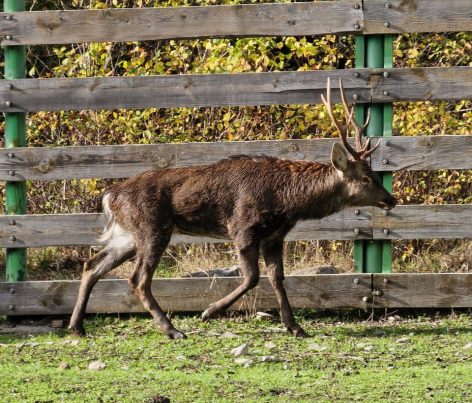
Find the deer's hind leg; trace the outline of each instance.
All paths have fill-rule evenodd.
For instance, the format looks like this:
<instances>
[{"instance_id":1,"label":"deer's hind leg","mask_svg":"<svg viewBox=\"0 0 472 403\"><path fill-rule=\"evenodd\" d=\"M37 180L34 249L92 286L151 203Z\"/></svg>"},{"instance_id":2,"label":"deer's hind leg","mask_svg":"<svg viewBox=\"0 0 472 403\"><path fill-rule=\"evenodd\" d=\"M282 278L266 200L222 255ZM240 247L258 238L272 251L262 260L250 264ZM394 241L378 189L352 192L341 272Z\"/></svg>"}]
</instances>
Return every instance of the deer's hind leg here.
<instances>
[{"instance_id":1,"label":"deer's hind leg","mask_svg":"<svg viewBox=\"0 0 472 403\"><path fill-rule=\"evenodd\" d=\"M202 315L202 320L207 321L223 313L235 302L248 291L257 285L259 278L259 267L258 263L259 251L259 243L255 241L242 244L237 242L236 244L241 270L244 276L242 284L229 294L211 305Z\"/></svg>"},{"instance_id":2,"label":"deer's hind leg","mask_svg":"<svg viewBox=\"0 0 472 403\"><path fill-rule=\"evenodd\" d=\"M129 280L131 286L143 305L152 315L156 323L167 336L172 339L182 339L186 336L174 327L153 296L151 288L153 275L162 255L166 248L170 240L172 232L172 228L163 228L158 226L153 234L146 239L138 240L137 245L138 252L134 270Z\"/></svg>"},{"instance_id":3,"label":"deer's hind leg","mask_svg":"<svg viewBox=\"0 0 472 403\"><path fill-rule=\"evenodd\" d=\"M297 337L310 337L298 324L295 319L283 284L284 279L283 260L283 239L277 240L265 241L262 245L262 250L267 270L268 277L276 296L279 306L282 320L288 331Z\"/></svg>"},{"instance_id":4,"label":"deer's hind leg","mask_svg":"<svg viewBox=\"0 0 472 403\"><path fill-rule=\"evenodd\" d=\"M87 303L94 285L107 273L120 265L127 260L133 257L135 253L134 244L120 245L120 247L113 245L108 245L102 250L85 262L84 269L77 300L70 322L69 328L77 335L83 336L86 334L83 324L83 320L86 310Z\"/></svg>"}]
</instances>

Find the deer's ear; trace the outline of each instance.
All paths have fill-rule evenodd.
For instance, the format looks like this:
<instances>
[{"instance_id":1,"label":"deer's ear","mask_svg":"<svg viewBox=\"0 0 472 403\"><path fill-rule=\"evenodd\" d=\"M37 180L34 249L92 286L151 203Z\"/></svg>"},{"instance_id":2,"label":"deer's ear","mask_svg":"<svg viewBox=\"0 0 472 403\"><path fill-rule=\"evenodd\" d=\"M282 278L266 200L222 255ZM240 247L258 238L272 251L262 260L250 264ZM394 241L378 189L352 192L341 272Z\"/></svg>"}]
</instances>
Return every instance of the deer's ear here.
<instances>
[{"instance_id":1,"label":"deer's ear","mask_svg":"<svg viewBox=\"0 0 472 403\"><path fill-rule=\"evenodd\" d=\"M339 143L336 143L333 145L331 159L333 166L337 169L342 172L344 172L347 170L348 162L348 157L346 152L343 146Z\"/></svg>"}]
</instances>

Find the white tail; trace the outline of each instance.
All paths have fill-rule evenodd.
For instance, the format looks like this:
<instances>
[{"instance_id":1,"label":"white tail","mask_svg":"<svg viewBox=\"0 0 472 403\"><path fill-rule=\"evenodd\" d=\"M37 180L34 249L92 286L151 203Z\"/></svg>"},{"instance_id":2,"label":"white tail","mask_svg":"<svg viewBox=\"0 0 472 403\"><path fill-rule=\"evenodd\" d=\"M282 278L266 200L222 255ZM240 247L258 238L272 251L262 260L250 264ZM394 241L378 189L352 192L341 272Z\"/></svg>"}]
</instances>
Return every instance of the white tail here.
<instances>
[{"instance_id":1,"label":"white tail","mask_svg":"<svg viewBox=\"0 0 472 403\"><path fill-rule=\"evenodd\" d=\"M98 239L99 244L106 244L106 247L112 249L127 250L135 247L135 240L132 234L121 226L116 220L109 206L109 200L110 194L107 193L103 198L102 205L106 220L106 224L102 235Z\"/></svg>"}]
</instances>

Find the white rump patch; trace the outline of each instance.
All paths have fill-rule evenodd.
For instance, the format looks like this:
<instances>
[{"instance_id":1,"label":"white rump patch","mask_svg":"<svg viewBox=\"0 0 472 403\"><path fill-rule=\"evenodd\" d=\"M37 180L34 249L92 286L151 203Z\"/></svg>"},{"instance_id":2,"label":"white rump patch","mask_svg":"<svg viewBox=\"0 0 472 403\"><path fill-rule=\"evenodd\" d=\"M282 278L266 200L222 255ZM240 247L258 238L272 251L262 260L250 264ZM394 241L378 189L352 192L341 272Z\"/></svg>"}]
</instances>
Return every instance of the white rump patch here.
<instances>
[{"instance_id":1,"label":"white rump patch","mask_svg":"<svg viewBox=\"0 0 472 403\"><path fill-rule=\"evenodd\" d=\"M100 243L105 244L107 248L122 250L129 250L135 248L135 240L132 234L124 228L118 223L117 223L113 214L109 207L109 193L103 197L103 208L104 212L107 222L106 227L103 233L98 240Z\"/></svg>"}]
</instances>

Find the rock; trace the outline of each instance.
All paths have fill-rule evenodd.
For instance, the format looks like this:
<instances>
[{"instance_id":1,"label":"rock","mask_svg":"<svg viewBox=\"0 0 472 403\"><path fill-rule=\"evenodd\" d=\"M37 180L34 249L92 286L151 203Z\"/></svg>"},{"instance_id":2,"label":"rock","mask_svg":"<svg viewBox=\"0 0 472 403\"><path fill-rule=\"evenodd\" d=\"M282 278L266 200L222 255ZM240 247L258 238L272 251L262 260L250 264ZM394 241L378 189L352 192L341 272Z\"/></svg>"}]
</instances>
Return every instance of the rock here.
<instances>
[{"instance_id":1,"label":"rock","mask_svg":"<svg viewBox=\"0 0 472 403\"><path fill-rule=\"evenodd\" d=\"M276 348L276 344L270 341L268 342L266 342L264 346L269 349L273 349Z\"/></svg>"},{"instance_id":2,"label":"rock","mask_svg":"<svg viewBox=\"0 0 472 403\"><path fill-rule=\"evenodd\" d=\"M395 317L394 316L390 316L387 318L388 322L392 323L396 321Z\"/></svg>"},{"instance_id":3,"label":"rock","mask_svg":"<svg viewBox=\"0 0 472 403\"><path fill-rule=\"evenodd\" d=\"M182 277L241 277L241 272L239 266L235 265L230 267L214 269L207 271L202 270L197 272L187 274Z\"/></svg>"},{"instance_id":4,"label":"rock","mask_svg":"<svg viewBox=\"0 0 472 403\"><path fill-rule=\"evenodd\" d=\"M282 361L281 359L275 356L271 355L266 355L268 356L262 356L261 358L261 362L278 362Z\"/></svg>"},{"instance_id":5,"label":"rock","mask_svg":"<svg viewBox=\"0 0 472 403\"><path fill-rule=\"evenodd\" d=\"M465 349L471 349L472 347L472 342L468 343L462 348Z\"/></svg>"},{"instance_id":6,"label":"rock","mask_svg":"<svg viewBox=\"0 0 472 403\"><path fill-rule=\"evenodd\" d=\"M303 276L308 276L316 274L337 274L339 273L337 269L333 266L320 266L318 267L304 269L292 273L292 275Z\"/></svg>"},{"instance_id":7,"label":"rock","mask_svg":"<svg viewBox=\"0 0 472 403\"><path fill-rule=\"evenodd\" d=\"M106 364L98 360L94 361L93 361L88 365L88 369L93 370L101 370L105 368L106 366Z\"/></svg>"},{"instance_id":8,"label":"rock","mask_svg":"<svg viewBox=\"0 0 472 403\"><path fill-rule=\"evenodd\" d=\"M246 358L240 357L242 358L237 358L233 361L237 364L243 365L243 366L247 368L247 367L251 366L254 362L252 359Z\"/></svg>"},{"instance_id":9,"label":"rock","mask_svg":"<svg viewBox=\"0 0 472 403\"><path fill-rule=\"evenodd\" d=\"M268 313L259 311L260 312L256 312L256 317L260 318L261 319L271 320L275 317L274 316Z\"/></svg>"},{"instance_id":10,"label":"rock","mask_svg":"<svg viewBox=\"0 0 472 403\"><path fill-rule=\"evenodd\" d=\"M325 346L320 345L317 343L311 343L306 347L310 350L319 351L323 351L327 350L327 347Z\"/></svg>"},{"instance_id":11,"label":"rock","mask_svg":"<svg viewBox=\"0 0 472 403\"><path fill-rule=\"evenodd\" d=\"M64 320L52 320L50 326L55 329L64 328Z\"/></svg>"},{"instance_id":12,"label":"rock","mask_svg":"<svg viewBox=\"0 0 472 403\"><path fill-rule=\"evenodd\" d=\"M398 339L397 338L396 342L402 344L402 343L406 343L410 341L410 338L408 337L402 337Z\"/></svg>"},{"instance_id":13,"label":"rock","mask_svg":"<svg viewBox=\"0 0 472 403\"><path fill-rule=\"evenodd\" d=\"M175 357L177 359L175 360L179 360L181 361L186 359L186 357L182 355L179 355Z\"/></svg>"},{"instance_id":14,"label":"rock","mask_svg":"<svg viewBox=\"0 0 472 403\"><path fill-rule=\"evenodd\" d=\"M246 342L238 347L235 348L231 350L231 354L236 357L239 357L243 355L247 354L249 346Z\"/></svg>"},{"instance_id":15,"label":"rock","mask_svg":"<svg viewBox=\"0 0 472 403\"><path fill-rule=\"evenodd\" d=\"M70 365L68 363L64 362L63 362L59 364L59 369L63 370L70 369Z\"/></svg>"},{"instance_id":16,"label":"rock","mask_svg":"<svg viewBox=\"0 0 472 403\"><path fill-rule=\"evenodd\" d=\"M220 335L221 338L235 338L239 336L235 334L230 332L225 332Z\"/></svg>"}]
</instances>

